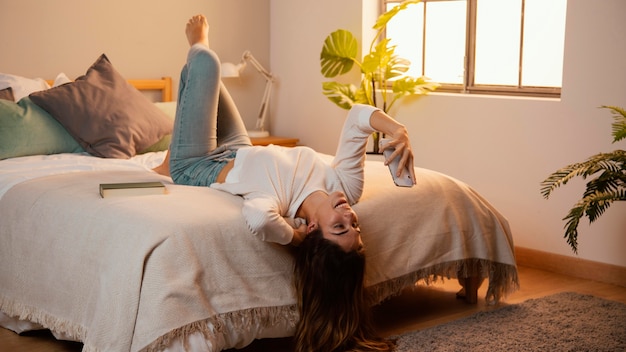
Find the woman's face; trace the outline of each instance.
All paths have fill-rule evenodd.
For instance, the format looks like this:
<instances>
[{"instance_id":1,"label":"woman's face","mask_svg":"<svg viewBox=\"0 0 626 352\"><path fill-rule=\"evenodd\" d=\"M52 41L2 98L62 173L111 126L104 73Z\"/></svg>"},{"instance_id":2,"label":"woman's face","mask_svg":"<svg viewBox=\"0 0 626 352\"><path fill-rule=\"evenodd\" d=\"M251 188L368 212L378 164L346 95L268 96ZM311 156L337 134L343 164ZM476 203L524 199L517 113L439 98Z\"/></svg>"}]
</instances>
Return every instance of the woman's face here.
<instances>
[{"instance_id":1,"label":"woman's face","mask_svg":"<svg viewBox=\"0 0 626 352\"><path fill-rule=\"evenodd\" d=\"M317 224L323 233L323 237L339 245L345 251L361 250L363 246L360 234L360 230L358 221L358 217L347 201L345 194L341 192L334 192L329 194L326 202L324 202L317 208L316 213Z\"/></svg>"}]
</instances>

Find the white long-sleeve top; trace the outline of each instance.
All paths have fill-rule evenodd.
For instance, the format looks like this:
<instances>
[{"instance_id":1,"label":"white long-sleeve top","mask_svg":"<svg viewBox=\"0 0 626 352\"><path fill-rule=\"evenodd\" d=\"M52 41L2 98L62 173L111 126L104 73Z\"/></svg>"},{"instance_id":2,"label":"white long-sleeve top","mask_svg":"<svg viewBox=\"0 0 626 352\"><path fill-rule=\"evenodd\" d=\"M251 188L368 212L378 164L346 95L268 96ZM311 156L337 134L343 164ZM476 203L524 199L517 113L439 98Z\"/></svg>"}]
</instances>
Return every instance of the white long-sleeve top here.
<instances>
[{"instance_id":1,"label":"white long-sleeve top","mask_svg":"<svg viewBox=\"0 0 626 352\"><path fill-rule=\"evenodd\" d=\"M363 190L365 153L368 137L375 131L370 124L370 117L377 108L367 105L355 105L350 110L344 124L335 157L330 164L316 152L310 148L302 146L291 148L272 145L264 147L257 146L238 149L234 164L224 183L214 183L210 187L244 197L243 215L251 232L265 241L289 244L293 236L293 230L303 219L296 219L296 213L307 196L317 191L329 193L340 191L345 192L348 202L352 205L360 199Z\"/></svg>"}]
</instances>

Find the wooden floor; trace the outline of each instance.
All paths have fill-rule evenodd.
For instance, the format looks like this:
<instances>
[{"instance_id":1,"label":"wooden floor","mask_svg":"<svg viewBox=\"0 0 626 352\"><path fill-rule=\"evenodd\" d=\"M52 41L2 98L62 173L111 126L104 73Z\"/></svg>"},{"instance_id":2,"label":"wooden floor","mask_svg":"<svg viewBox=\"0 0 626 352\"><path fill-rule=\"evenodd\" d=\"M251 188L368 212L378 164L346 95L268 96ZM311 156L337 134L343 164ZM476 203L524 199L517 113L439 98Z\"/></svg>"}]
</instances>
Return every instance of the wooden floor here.
<instances>
[{"instance_id":1,"label":"wooden floor","mask_svg":"<svg viewBox=\"0 0 626 352\"><path fill-rule=\"evenodd\" d=\"M459 287L455 279L426 287L419 285L375 308L375 316L380 332L383 336L389 336L413 330L418 330L457 319L484 310L494 309L494 307L486 305L483 298L486 291L485 285L479 289L479 303L475 305L468 305L464 301L455 299L455 294ZM522 302L528 299L541 297L555 293L568 291L589 294L608 299L626 303L626 287L585 280L525 267L519 267L521 289L508 297L500 304L513 304ZM81 351L82 344L57 341L47 332L36 332L19 336L8 330L0 328L0 351L31 352L70 351ZM265 351L286 352L291 350L288 339L258 340L239 352L256 352Z\"/></svg>"}]
</instances>

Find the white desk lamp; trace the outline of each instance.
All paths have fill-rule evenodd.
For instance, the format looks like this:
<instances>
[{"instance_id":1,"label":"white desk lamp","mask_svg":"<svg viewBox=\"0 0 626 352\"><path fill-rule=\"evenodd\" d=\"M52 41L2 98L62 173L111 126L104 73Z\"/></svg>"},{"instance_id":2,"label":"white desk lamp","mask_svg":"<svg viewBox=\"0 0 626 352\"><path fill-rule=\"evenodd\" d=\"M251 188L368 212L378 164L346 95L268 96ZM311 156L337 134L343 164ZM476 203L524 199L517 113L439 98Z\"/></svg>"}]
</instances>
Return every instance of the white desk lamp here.
<instances>
[{"instance_id":1,"label":"white desk lamp","mask_svg":"<svg viewBox=\"0 0 626 352\"><path fill-rule=\"evenodd\" d=\"M273 75L264 68L249 51L245 51L242 56L241 62L238 64L228 63L222 63L221 68L221 77L226 78L239 77L241 72L244 70L248 61L266 80L266 84L256 124L256 130L248 131L249 136L253 138L260 138L269 136L269 132L264 129L264 123L267 115L268 105L270 100L271 90L274 78Z\"/></svg>"}]
</instances>

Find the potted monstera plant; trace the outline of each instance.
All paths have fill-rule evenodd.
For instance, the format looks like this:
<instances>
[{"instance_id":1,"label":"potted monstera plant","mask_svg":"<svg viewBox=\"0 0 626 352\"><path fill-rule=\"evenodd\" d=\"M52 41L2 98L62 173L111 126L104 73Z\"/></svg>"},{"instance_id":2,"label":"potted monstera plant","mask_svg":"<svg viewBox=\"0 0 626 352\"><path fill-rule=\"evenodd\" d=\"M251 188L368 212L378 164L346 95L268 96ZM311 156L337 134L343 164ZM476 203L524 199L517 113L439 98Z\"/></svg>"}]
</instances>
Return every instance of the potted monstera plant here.
<instances>
[{"instance_id":1,"label":"potted monstera plant","mask_svg":"<svg viewBox=\"0 0 626 352\"><path fill-rule=\"evenodd\" d=\"M554 190L560 186L565 184L574 177L580 177L584 179L594 176L586 185L586 189L582 197L571 209L564 219L566 223L564 236L574 252L577 253L578 245L578 227L581 217L586 216L591 223L598 219L609 207L615 201L626 201L626 151L618 149L612 152L595 154L583 162L571 164L558 170L553 173L541 183L541 194L547 199ZM613 143L626 138L626 111L622 108L614 106L601 106L611 111L614 118L612 126Z\"/></svg>"},{"instance_id":2,"label":"potted monstera plant","mask_svg":"<svg viewBox=\"0 0 626 352\"><path fill-rule=\"evenodd\" d=\"M341 108L350 109L352 105L357 103L375 106L388 113L396 101L406 96L413 95L422 95L435 90L440 85L425 77L412 77L405 75L410 66L410 61L400 57L395 53L396 46L392 44L391 38L383 38L388 21L409 6L420 2L420 0L407 0L379 16L374 26L376 34L369 46L369 51L361 60L357 58L358 50L358 41L349 30L339 29L329 34L325 40L320 56L321 73L327 78L332 78L346 74L355 68L360 69L361 79L358 85L333 81L327 81L322 83L323 94L331 101ZM378 140L379 136L376 132L373 145L374 153L378 153Z\"/></svg>"}]
</instances>

